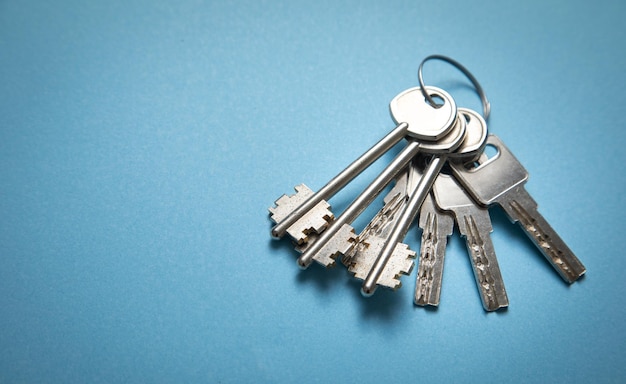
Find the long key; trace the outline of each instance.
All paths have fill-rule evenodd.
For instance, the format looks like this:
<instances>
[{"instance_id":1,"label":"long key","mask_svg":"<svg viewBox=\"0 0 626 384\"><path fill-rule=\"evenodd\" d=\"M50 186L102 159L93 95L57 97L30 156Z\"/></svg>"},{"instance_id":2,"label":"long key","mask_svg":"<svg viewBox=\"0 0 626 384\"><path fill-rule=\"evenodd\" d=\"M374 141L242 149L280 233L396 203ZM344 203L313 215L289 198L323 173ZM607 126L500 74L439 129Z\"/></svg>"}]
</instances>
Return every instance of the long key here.
<instances>
[{"instance_id":1,"label":"long key","mask_svg":"<svg viewBox=\"0 0 626 384\"><path fill-rule=\"evenodd\" d=\"M487 209L476 205L474 201L455 180L451 175L440 174L433 187L433 192L436 204L441 210L451 211L454 215L461 236L465 238L467 248L484 309L488 311L493 311L508 306L508 299L501 274L490 234L492 230L491 220Z\"/></svg>"},{"instance_id":2,"label":"long key","mask_svg":"<svg viewBox=\"0 0 626 384\"><path fill-rule=\"evenodd\" d=\"M512 222L519 222L526 233L565 282L572 283L586 272L585 267L538 211L536 203L525 189L524 185L528 178L528 173L520 163L496 136L490 135L488 139L488 145L492 145L498 150L498 154L493 158L475 168L467 170L462 164L453 164L452 169L457 178L474 198L480 203L486 206L497 204L502 207Z\"/></svg>"},{"instance_id":3,"label":"long key","mask_svg":"<svg viewBox=\"0 0 626 384\"><path fill-rule=\"evenodd\" d=\"M454 221L453 217L436 209L432 195L430 192L422 204L419 217L419 226L422 230L422 235L420 251L420 255L416 280L414 299L414 304L422 306L429 305L434 306L438 306L440 300L442 277L447 239L452 233Z\"/></svg>"},{"instance_id":4,"label":"long key","mask_svg":"<svg viewBox=\"0 0 626 384\"><path fill-rule=\"evenodd\" d=\"M401 93L391 101L390 106L393 115L399 117L396 121L397 127L331 180L316 193L312 195L280 222L275 225L271 231L272 237L281 238L289 228L304 215L321 201L329 199L407 135L425 141L435 141L446 135L452 128L456 115L456 105L450 95L438 88L432 87L426 87L431 95L435 95L444 100L444 104L435 109L429 104L425 103L420 88L412 88Z\"/></svg>"},{"instance_id":5,"label":"long key","mask_svg":"<svg viewBox=\"0 0 626 384\"><path fill-rule=\"evenodd\" d=\"M315 194L311 194L286 216L281 218L271 230L272 237L280 238L301 218L322 201L329 199L391 148L406 136L408 124L401 122L398 126L331 180Z\"/></svg>"},{"instance_id":6,"label":"long key","mask_svg":"<svg viewBox=\"0 0 626 384\"><path fill-rule=\"evenodd\" d=\"M436 150L432 151L433 155L421 178L412 191L410 191L410 197L407 203L399 213L399 218L394 224L386 241L380 253L362 285L361 293L367 297L373 295L376 289L378 281L382 275L386 265L394 251L397 244L402 242L411 224L415 218L422 204L429 192L434 181L446 162L449 154L459 148L463 143L466 131L466 119L457 117L455 124L455 129L452 133L438 141Z\"/></svg>"},{"instance_id":7,"label":"long key","mask_svg":"<svg viewBox=\"0 0 626 384\"><path fill-rule=\"evenodd\" d=\"M401 116L408 120L408 135L412 137L439 137L440 132L451 132L437 141L432 142L411 140L408 144L371 184L355 199L337 219L333 221L319 237L298 259L298 265L304 269L309 267L313 259L326 266L333 264L340 251L334 244L345 244L345 237L350 236L354 231L350 224L382 191L419 151L442 152L459 146L465 130L465 124L458 123L456 106L451 96L444 91L434 87L427 87L429 92L440 96L444 101L444 105L439 108L431 107L421 95L421 101L412 104L401 102L406 98L414 99L415 94L421 94L421 89L413 88L402 93L392 100L391 107L393 112L396 105L401 105L405 108L411 107L412 112L419 111L419 115L407 114ZM385 266L384 265L379 268L377 279ZM394 249L391 249L386 257L389 258ZM398 116L405 111L399 109ZM334 239L335 235L339 235L340 239ZM402 121L396 119L397 124Z\"/></svg>"},{"instance_id":8,"label":"long key","mask_svg":"<svg viewBox=\"0 0 626 384\"><path fill-rule=\"evenodd\" d=\"M436 208L432 192L425 199L420 211L419 225L422 230L422 236L418 272L416 278L414 301L416 305L427 305L438 306L440 299L442 277L447 239L453 232L454 217ZM483 118L477 112L464 108L459 108L458 113L465 119L467 127L466 132L466 137L463 143L463 147L449 156L467 161L472 161L482 153L486 144L487 132L487 127ZM421 167L418 161L413 161L411 170L416 176L421 176Z\"/></svg>"}]
</instances>

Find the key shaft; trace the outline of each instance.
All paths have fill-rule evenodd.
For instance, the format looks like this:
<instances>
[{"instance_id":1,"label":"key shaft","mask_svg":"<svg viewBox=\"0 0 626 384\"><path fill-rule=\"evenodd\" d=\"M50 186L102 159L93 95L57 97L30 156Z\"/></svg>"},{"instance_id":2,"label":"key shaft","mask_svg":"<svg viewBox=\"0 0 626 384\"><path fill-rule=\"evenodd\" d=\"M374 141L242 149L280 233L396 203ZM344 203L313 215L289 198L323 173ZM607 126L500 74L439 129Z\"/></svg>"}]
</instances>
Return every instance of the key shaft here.
<instances>
[{"instance_id":1,"label":"key shaft","mask_svg":"<svg viewBox=\"0 0 626 384\"><path fill-rule=\"evenodd\" d=\"M344 254L342 262L348 267L348 271L357 278L362 280L366 278L382 247L389 234L389 230L398 217L397 213L406 202L407 197L406 190L406 172L396 181L395 187L386 195L384 205L362 232L358 235L358 243L348 254ZM398 243L390 260L377 283L381 285L395 290L401 287L400 275L409 275L414 265L415 252L409 249L408 244Z\"/></svg>"},{"instance_id":2,"label":"key shaft","mask_svg":"<svg viewBox=\"0 0 626 384\"><path fill-rule=\"evenodd\" d=\"M285 218L273 227L271 231L272 236L276 238L281 238L292 225L321 201L329 199L385 153L406 136L408 124L401 123L382 139L342 171L317 192L311 196Z\"/></svg>"},{"instance_id":3,"label":"key shaft","mask_svg":"<svg viewBox=\"0 0 626 384\"><path fill-rule=\"evenodd\" d=\"M390 235L384 245L381 252L365 280L362 286L361 292L366 297L370 296L375 292L377 281L380 277L397 244L402 241L411 224L415 218L422 204L430 190L434 181L441 170L447 159L447 155L433 156L424 172L422 177L415 187L406 205L400 213L399 219L395 222Z\"/></svg>"},{"instance_id":4,"label":"key shaft","mask_svg":"<svg viewBox=\"0 0 626 384\"><path fill-rule=\"evenodd\" d=\"M368 187L362 192L338 218L332 222L329 226L311 246L311 247L298 258L298 265L305 270L309 266L316 255L331 239L339 230L345 224L350 224L382 191L391 181L409 162L418 152L420 148L420 143L411 140L408 144Z\"/></svg>"}]
</instances>

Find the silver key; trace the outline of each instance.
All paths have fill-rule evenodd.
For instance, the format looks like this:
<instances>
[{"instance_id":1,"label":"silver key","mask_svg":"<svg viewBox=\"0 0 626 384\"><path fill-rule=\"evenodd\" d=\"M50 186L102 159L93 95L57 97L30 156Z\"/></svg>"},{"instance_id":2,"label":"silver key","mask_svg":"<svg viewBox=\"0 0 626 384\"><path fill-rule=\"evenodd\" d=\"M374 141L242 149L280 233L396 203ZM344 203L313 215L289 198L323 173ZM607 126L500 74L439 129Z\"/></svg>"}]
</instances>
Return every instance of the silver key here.
<instances>
[{"instance_id":1,"label":"silver key","mask_svg":"<svg viewBox=\"0 0 626 384\"><path fill-rule=\"evenodd\" d=\"M488 311L493 311L508 306L508 299L497 260L490 234L492 230L491 220L487 209L477 206L474 201L456 181L451 175L440 174L435 182L433 189L436 204L441 210L453 212L461 236L465 238L467 248L484 309Z\"/></svg>"},{"instance_id":2,"label":"silver key","mask_svg":"<svg viewBox=\"0 0 626 384\"><path fill-rule=\"evenodd\" d=\"M428 118L426 122L418 120L408 122L407 134L412 137L420 136L435 139L444 131L449 133L441 139L434 141L421 141L409 140L408 144L384 170L346 209L319 237L298 259L298 263L301 268L307 268L314 260L323 264L329 260L334 260L342 251L327 244L332 243L345 244L345 236L355 233L350 223L363 212L366 208L410 161L418 152L423 151L434 153L449 151L460 145L465 129L465 124L456 118L456 106L453 99L444 91L434 87L427 87L429 93L437 95L444 100L444 106L440 108L435 108L428 104L422 96L422 101L411 106L413 109L419 111ZM454 121L454 126L430 128L429 124L435 124L443 121ZM420 88L414 88L410 93L404 92L394 99L409 97L414 93L421 93ZM377 279L384 269L384 265L375 265ZM395 248L395 243L393 248L389 249L386 254L385 264ZM333 239L336 235L344 238ZM412 114L407 118L413 118Z\"/></svg>"},{"instance_id":3,"label":"silver key","mask_svg":"<svg viewBox=\"0 0 626 384\"><path fill-rule=\"evenodd\" d=\"M467 170L462 164L453 164L452 168L455 175L469 193L482 205L489 206L496 204L500 205L513 222L519 222L526 233L564 280L569 283L573 282L585 273L586 269L565 243L537 210L537 204L525 189L524 185L528 178L528 173L519 162L496 136L490 135L488 139L488 145L494 146L499 153L493 158L475 168Z\"/></svg>"},{"instance_id":4,"label":"silver key","mask_svg":"<svg viewBox=\"0 0 626 384\"><path fill-rule=\"evenodd\" d=\"M273 237L280 238L286 233L287 229L321 201L329 199L407 135L425 141L435 141L444 136L451 130L456 116L456 106L453 99L443 90L433 87L426 87L431 95L435 95L444 99L444 104L438 108L433 108L424 101L420 88L413 88L405 91L394 98L390 104L393 116L400 116L399 110L406 111L397 122L397 127L332 179L322 188L304 201L286 217L276 224L271 231Z\"/></svg>"},{"instance_id":5,"label":"silver key","mask_svg":"<svg viewBox=\"0 0 626 384\"><path fill-rule=\"evenodd\" d=\"M399 218L394 223L389 236L386 240L376 260L364 281L361 292L365 297L370 296L376 291L377 283L383 274L386 265L395 250L397 244L402 242L411 224L415 218L424 200L428 194L434 181L446 162L449 154L459 148L462 144L465 137L466 125L464 118L456 118L454 130L452 132L423 151L433 153L429 164L424 171L423 175L409 193L410 197L407 203L398 214Z\"/></svg>"},{"instance_id":6,"label":"silver key","mask_svg":"<svg viewBox=\"0 0 626 384\"><path fill-rule=\"evenodd\" d=\"M475 112L467 109L459 108L455 125L462 124L464 133L460 139L462 143L455 142L454 145L449 145L452 141L450 134L439 141L439 147L436 151L432 151L435 155L431 158L413 192L406 206L392 229L391 234L375 264L362 285L362 295L371 296L376 288L376 281L384 269L386 263L394 249L394 244L402 240L429 192L437 176L446 162L448 157L459 159L470 160L477 158L484 148L487 134L486 125L481 117ZM400 109L397 113L404 113Z\"/></svg>"},{"instance_id":7,"label":"silver key","mask_svg":"<svg viewBox=\"0 0 626 384\"><path fill-rule=\"evenodd\" d=\"M432 195L430 192L423 203L420 211L419 226L422 230L422 235L418 268L415 287L414 304L422 306L428 305L435 306L439 305L441 289L443 268L448 236L452 235L454 221L453 217L436 209Z\"/></svg>"},{"instance_id":8,"label":"silver key","mask_svg":"<svg viewBox=\"0 0 626 384\"><path fill-rule=\"evenodd\" d=\"M389 234L390 228L397 219L399 210L407 203L407 185L409 174L408 168L397 177L395 185L384 198L384 206L358 236L358 243L349 253L344 255L342 261L352 275L361 280L365 279ZM410 274L414 264L415 252L409 249L407 244L398 243L377 284L396 290L401 286L400 276Z\"/></svg>"},{"instance_id":9,"label":"silver key","mask_svg":"<svg viewBox=\"0 0 626 384\"><path fill-rule=\"evenodd\" d=\"M431 305L435 306L439 304L447 237L453 233L454 217L436 208L432 193L430 193L425 200L421 207L419 224L422 229L422 236L419 265L416 280L414 303L418 305ZM479 114L469 109L459 108L458 112L466 121L466 135L462 148L448 156L470 162L475 160L483 151L486 144L487 128L485 121ZM412 164L413 175L421 175L421 168L416 160Z\"/></svg>"},{"instance_id":10,"label":"silver key","mask_svg":"<svg viewBox=\"0 0 626 384\"><path fill-rule=\"evenodd\" d=\"M391 148L406 136L408 127L407 123L401 123L393 130L331 180L322 188L316 193L309 196L305 199L286 216L281 218L271 230L272 237L281 238L294 223L317 205L320 201L329 199Z\"/></svg>"}]
</instances>

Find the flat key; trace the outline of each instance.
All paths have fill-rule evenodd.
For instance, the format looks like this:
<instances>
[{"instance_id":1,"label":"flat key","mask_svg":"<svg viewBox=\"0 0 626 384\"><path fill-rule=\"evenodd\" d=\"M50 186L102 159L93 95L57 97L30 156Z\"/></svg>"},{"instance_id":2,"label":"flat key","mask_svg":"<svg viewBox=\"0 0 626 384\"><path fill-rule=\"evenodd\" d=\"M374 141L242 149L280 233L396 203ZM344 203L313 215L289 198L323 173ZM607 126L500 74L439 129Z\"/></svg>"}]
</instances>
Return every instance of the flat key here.
<instances>
[{"instance_id":1,"label":"flat key","mask_svg":"<svg viewBox=\"0 0 626 384\"><path fill-rule=\"evenodd\" d=\"M524 185L528 178L528 173L520 163L496 136L490 135L487 142L498 150L498 154L493 158L473 169L466 169L463 164L452 164L452 169L454 174L467 190L481 205L488 206L497 204L502 207L512 222L519 222L525 232L554 268L566 282L572 283L586 272L585 267L538 211L536 203L525 189Z\"/></svg>"},{"instance_id":2,"label":"flat key","mask_svg":"<svg viewBox=\"0 0 626 384\"><path fill-rule=\"evenodd\" d=\"M454 217L437 208L431 192L425 200L421 207L419 225L422 230L422 237L419 264L416 280L414 303L418 305L427 305L438 306L440 299L442 277L447 239L453 233ZM486 144L487 132L487 127L483 118L477 112L464 108L459 108L458 113L466 122L466 136L461 149L449 155L453 159L463 159L463 161L473 161L480 156ZM421 168L417 161L412 162L412 171L417 177L421 177Z\"/></svg>"},{"instance_id":3,"label":"flat key","mask_svg":"<svg viewBox=\"0 0 626 384\"><path fill-rule=\"evenodd\" d=\"M433 87L427 87L429 92L439 96L444 100L444 107L436 108L430 106L422 96L422 101L412 105L412 109L420 111L428 118L428 122L438 123L442 121L446 122L451 121L455 124L450 127L432 127L419 120L410 121L407 135L414 137L420 136L432 138L441 131L450 132L444 138L433 142L410 140L407 145L382 172L346 209L340 216L336 218L308 249L298 258L298 265L304 269L308 268L313 260L327 266L335 260L342 251L333 246L328 245L332 243L345 245L345 238L354 232L351 224L398 174L421 151L432 153L445 153L457 148L461 143L465 130L465 123L456 118L456 106L451 96L444 91ZM375 267L378 278L384 269L384 265ZM395 245L386 254L386 262L395 249ZM343 239L334 239L335 235L343 236ZM421 92L418 88L412 92Z\"/></svg>"},{"instance_id":4,"label":"flat key","mask_svg":"<svg viewBox=\"0 0 626 384\"><path fill-rule=\"evenodd\" d=\"M465 238L476 282L481 298L483 306L486 311L493 311L508 306L508 299L491 238L492 227L490 217L487 209L476 205L474 201L456 181L451 175L440 174L434 184L433 191L436 205L442 210L452 212L460 232L461 236Z\"/></svg>"},{"instance_id":5,"label":"flat key","mask_svg":"<svg viewBox=\"0 0 626 384\"><path fill-rule=\"evenodd\" d=\"M422 235L418 268L415 287L414 302L417 305L423 306L427 305L434 306L439 306L445 253L447 242L447 238L452 234L454 221L453 217L438 210L435 206L432 193L429 193L421 206L419 218L419 226L422 230Z\"/></svg>"}]
</instances>

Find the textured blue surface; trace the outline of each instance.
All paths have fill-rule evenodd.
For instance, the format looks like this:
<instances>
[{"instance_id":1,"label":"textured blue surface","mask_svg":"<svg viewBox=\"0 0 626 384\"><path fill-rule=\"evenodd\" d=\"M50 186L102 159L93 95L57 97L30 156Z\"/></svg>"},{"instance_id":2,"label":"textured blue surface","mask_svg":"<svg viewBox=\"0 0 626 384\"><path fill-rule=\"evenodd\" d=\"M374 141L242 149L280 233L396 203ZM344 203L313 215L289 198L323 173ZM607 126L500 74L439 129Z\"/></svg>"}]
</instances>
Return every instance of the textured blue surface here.
<instances>
[{"instance_id":1,"label":"textured blue surface","mask_svg":"<svg viewBox=\"0 0 626 384\"><path fill-rule=\"evenodd\" d=\"M0 382L110 383L115 382L488 382L622 382L626 381L624 271L626 267L624 225L625 71L624 1L490 2L469 5L456 1L400 2L298 2L106 1L1 1L0 16ZM528 186L544 215L586 265L588 276L571 286L564 284L517 227L495 209L493 239L511 303L507 312L486 314L482 309L464 246L457 233L450 239L440 309L426 310L412 305L414 273L397 293L381 290L368 300L360 297L359 286L343 269L299 271L289 242L270 240L267 207L301 181L316 190L393 127L387 103L402 90L416 85L419 60L431 53L448 54L465 64L481 81L492 102L491 131L499 135L532 174ZM426 64L426 82L447 89L461 105L479 109L479 101L462 75L443 63ZM330 201L338 213L384 165L383 160ZM406 238L413 249L420 249L417 227Z\"/></svg>"}]
</instances>

